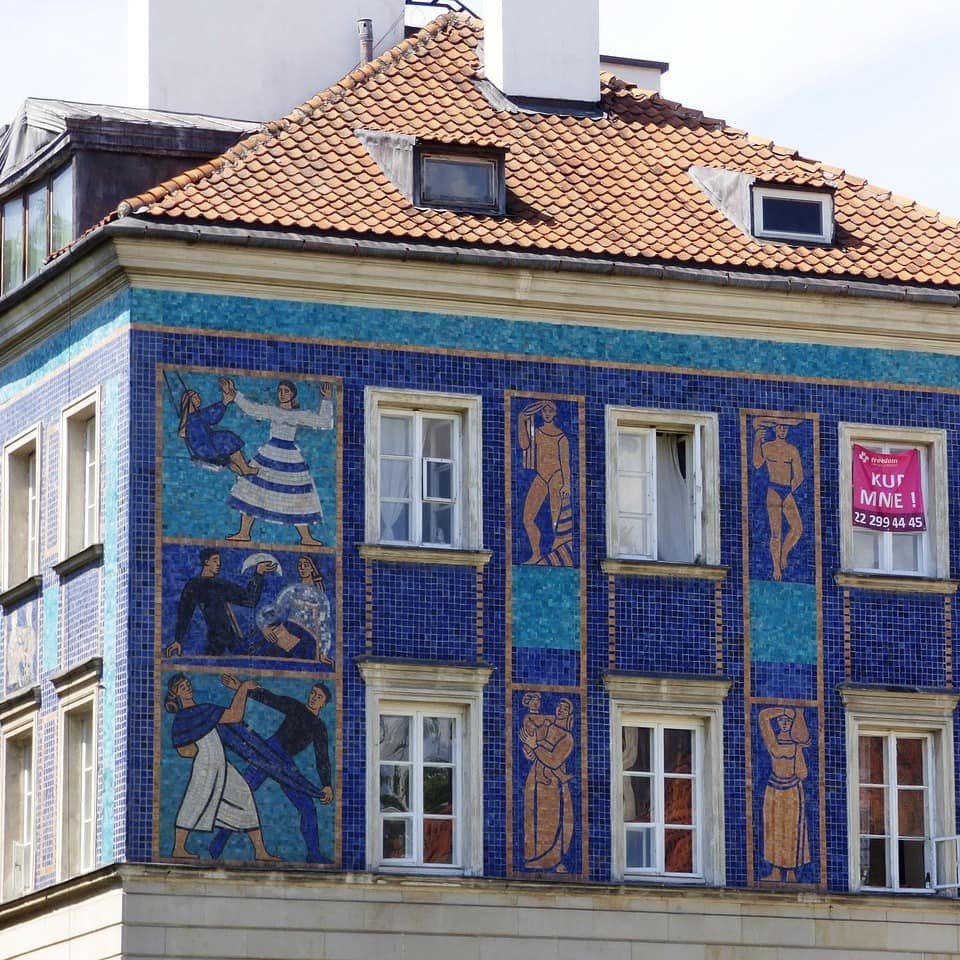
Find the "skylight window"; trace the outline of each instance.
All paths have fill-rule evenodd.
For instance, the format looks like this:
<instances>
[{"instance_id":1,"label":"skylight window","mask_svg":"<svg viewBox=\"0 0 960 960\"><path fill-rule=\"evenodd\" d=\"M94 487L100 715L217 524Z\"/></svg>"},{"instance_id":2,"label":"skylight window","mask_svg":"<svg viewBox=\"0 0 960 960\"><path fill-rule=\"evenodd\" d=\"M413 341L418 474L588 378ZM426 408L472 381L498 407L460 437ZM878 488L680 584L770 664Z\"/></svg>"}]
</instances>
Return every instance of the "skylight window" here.
<instances>
[{"instance_id":1,"label":"skylight window","mask_svg":"<svg viewBox=\"0 0 960 960\"><path fill-rule=\"evenodd\" d=\"M832 195L826 192L783 189L755 185L753 189L753 232L756 237L814 243L833 243L833 206Z\"/></svg>"},{"instance_id":2,"label":"skylight window","mask_svg":"<svg viewBox=\"0 0 960 960\"><path fill-rule=\"evenodd\" d=\"M502 213L504 209L503 156L501 151L483 151L471 152L419 146L417 153L416 174L416 201L417 205L464 211L486 213Z\"/></svg>"}]
</instances>

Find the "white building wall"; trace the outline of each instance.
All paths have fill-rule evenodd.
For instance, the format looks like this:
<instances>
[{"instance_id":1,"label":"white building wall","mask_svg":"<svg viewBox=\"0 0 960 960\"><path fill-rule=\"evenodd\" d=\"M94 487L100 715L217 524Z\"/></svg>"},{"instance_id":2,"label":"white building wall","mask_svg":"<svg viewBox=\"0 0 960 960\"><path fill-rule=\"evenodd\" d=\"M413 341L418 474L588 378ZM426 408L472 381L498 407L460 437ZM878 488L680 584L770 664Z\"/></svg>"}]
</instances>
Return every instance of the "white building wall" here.
<instances>
[{"instance_id":1,"label":"white building wall","mask_svg":"<svg viewBox=\"0 0 960 960\"><path fill-rule=\"evenodd\" d=\"M372 18L375 57L404 38L404 0L274 0L128 0L129 65L128 72L128 106L264 121L280 118L357 67L360 57L357 19Z\"/></svg>"}]
</instances>

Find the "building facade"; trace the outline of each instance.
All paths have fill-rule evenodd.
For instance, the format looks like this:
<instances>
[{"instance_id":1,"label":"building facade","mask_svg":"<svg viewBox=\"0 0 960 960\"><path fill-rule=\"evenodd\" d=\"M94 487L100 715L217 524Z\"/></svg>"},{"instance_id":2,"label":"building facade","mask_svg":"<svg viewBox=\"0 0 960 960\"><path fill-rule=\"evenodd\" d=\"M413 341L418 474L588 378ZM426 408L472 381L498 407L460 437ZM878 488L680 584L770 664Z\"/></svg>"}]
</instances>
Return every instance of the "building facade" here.
<instances>
[{"instance_id":1,"label":"building facade","mask_svg":"<svg viewBox=\"0 0 960 960\"><path fill-rule=\"evenodd\" d=\"M120 205L117 214L5 298L0 406L3 437L2 955L275 957L464 956L937 957L959 954L953 614L958 561L960 363L953 323L960 298L956 223L607 77L599 105L527 103L536 90L494 92L478 60L479 22L452 14L219 158Z\"/></svg>"}]
</instances>

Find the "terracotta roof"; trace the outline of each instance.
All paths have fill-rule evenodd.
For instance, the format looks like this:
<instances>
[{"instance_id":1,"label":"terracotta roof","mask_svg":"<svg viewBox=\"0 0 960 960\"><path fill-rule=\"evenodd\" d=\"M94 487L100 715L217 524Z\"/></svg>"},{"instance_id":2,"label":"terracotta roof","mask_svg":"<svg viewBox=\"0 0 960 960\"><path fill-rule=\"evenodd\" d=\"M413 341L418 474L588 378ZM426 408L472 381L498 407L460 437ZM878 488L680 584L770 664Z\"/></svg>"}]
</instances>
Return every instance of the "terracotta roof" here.
<instances>
[{"instance_id":1,"label":"terracotta roof","mask_svg":"<svg viewBox=\"0 0 960 960\"><path fill-rule=\"evenodd\" d=\"M483 23L461 14L448 14L292 112L208 163L127 201L137 215L367 237L615 258L733 269L750 269L934 285L960 285L960 233L958 222L819 162L605 74L601 75L603 116L583 118L499 109L484 95L478 49ZM499 217L414 207L382 171L355 134L359 130L379 130L457 144L506 145L507 216ZM835 189L836 242L830 248L758 241L744 233L708 199L687 173L694 165L741 172L765 181Z\"/></svg>"}]
</instances>

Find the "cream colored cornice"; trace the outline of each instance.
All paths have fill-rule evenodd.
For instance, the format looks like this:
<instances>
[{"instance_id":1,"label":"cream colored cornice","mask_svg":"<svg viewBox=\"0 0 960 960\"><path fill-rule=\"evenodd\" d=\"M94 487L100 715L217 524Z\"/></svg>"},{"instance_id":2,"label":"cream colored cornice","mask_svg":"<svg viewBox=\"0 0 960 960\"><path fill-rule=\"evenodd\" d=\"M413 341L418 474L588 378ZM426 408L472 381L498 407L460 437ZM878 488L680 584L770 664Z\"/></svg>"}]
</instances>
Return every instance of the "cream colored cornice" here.
<instances>
[{"instance_id":1,"label":"cream colored cornice","mask_svg":"<svg viewBox=\"0 0 960 960\"><path fill-rule=\"evenodd\" d=\"M519 258L494 265L409 259L362 253L342 254L303 249L280 249L227 242L205 243L200 233L196 242L139 235L114 239L118 259L133 287L389 308L666 332L914 350L960 354L959 315L956 306L912 301L710 284L704 277L696 281L602 273L531 269Z\"/></svg>"},{"instance_id":2,"label":"cream colored cornice","mask_svg":"<svg viewBox=\"0 0 960 960\"><path fill-rule=\"evenodd\" d=\"M5 309L0 305L0 363L22 353L111 297L127 283L112 244L104 242L91 247L85 256L72 257L61 265L55 262L25 284L22 293L15 291L15 302Z\"/></svg>"},{"instance_id":3,"label":"cream colored cornice","mask_svg":"<svg viewBox=\"0 0 960 960\"><path fill-rule=\"evenodd\" d=\"M941 690L930 691L914 690L892 687L859 687L852 685L840 685L838 691L844 706L862 716L913 718L917 717L928 718L936 716L946 719L951 718L960 700L960 694Z\"/></svg>"}]
</instances>

